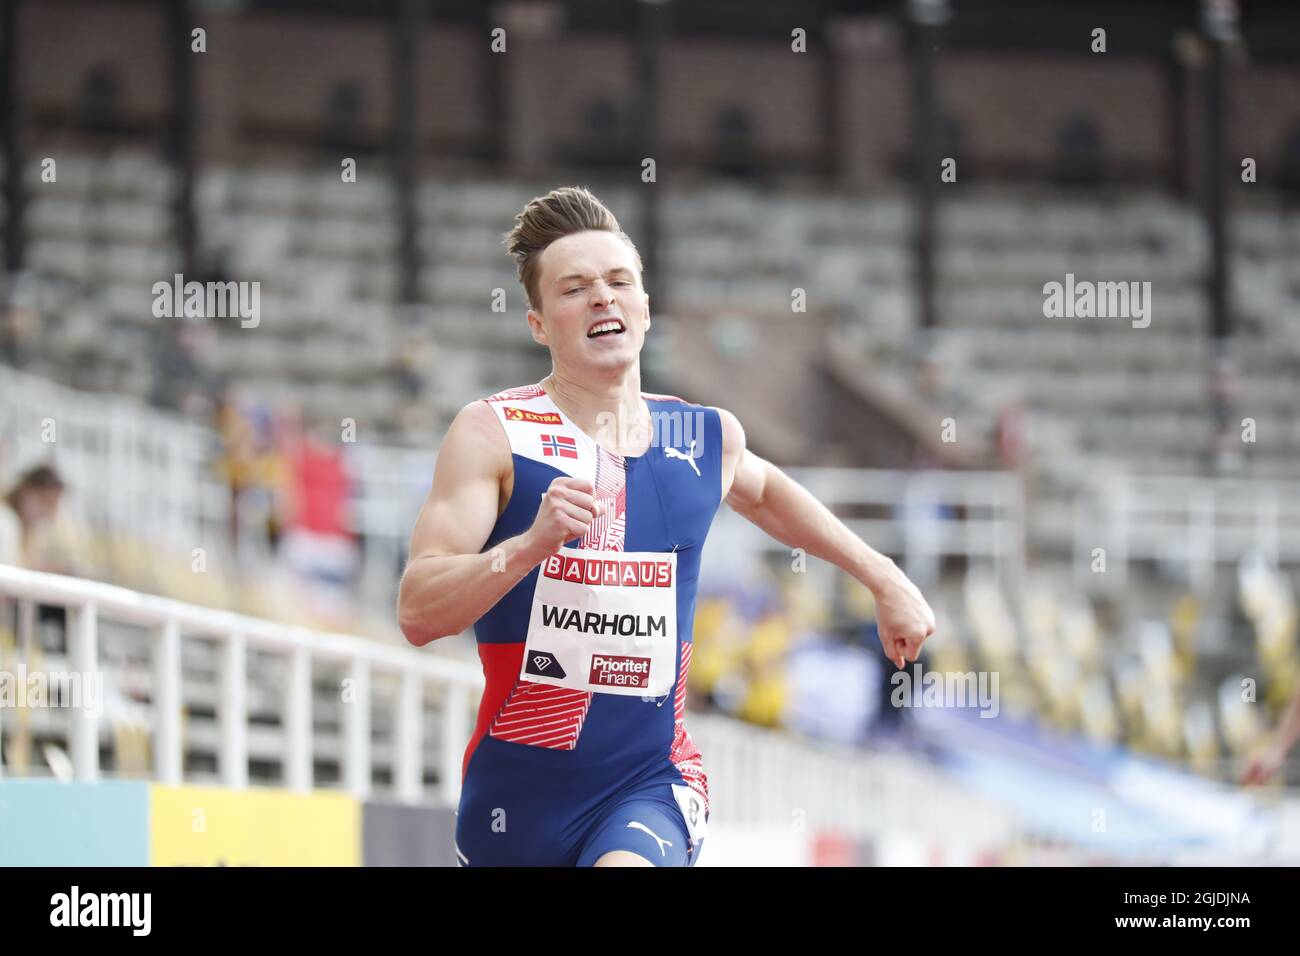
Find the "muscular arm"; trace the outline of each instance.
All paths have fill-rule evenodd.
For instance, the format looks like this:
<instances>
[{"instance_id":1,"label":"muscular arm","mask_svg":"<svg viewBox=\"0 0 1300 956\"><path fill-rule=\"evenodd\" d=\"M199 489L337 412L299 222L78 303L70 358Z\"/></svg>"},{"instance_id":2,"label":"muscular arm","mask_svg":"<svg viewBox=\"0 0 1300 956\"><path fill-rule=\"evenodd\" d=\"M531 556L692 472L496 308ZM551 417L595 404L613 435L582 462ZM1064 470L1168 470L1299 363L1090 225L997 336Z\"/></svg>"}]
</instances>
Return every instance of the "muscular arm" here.
<instances>
[{"instance_id":1,"label":"muscular arm","mask_svg":"<svg viewBox=\"0 0 1300 956\"><path fill-rule=\"evenodd\" d=\"M881 640L887 656L901 668L906 660L916 660L921 644L934 631L934 615L918 590L890 558L877 552L862 541L809 492L775 466L746 449L744 430L733 414L719 408L723 431L723 491L727 505L776 539L836 565L871 589L877 600L877 616Z\"/></svg>"},{"instance_id":2,"label":"muscular arm","mask_svg":"<svg viewBox=\"0 0 1300 956\"><path fill-rule=\"evenodd\" d=\"M440 447L432 488L417 518L411 538L408 562L399 587L398 624L409 642L417 646L460 633L474 623L562 542L582 535L590 521L593 498L583 492L590 483L562 477L552 483L532 528L485 553L480 553L497 520L503 482L512 468L509 445L491 407L477 401L460 410Z\"/></svg>"}]
</instances>

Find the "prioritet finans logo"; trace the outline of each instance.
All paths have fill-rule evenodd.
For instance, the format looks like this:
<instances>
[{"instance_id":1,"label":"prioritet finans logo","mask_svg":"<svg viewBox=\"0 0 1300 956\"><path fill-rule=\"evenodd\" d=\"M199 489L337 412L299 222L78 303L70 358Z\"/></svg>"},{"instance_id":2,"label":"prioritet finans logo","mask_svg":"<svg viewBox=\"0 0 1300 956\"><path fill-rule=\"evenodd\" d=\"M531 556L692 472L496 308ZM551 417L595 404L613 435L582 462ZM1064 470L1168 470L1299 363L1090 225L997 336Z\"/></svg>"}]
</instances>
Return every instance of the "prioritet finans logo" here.
<instances>
[{"instance_id":1,"label":"prioritet finans logo","mask_svg":"<svg viewBox=\"0 0 1300 956\"><path fill-rule=\"evenodd\" d=\"M651 658L611 655L592 655L589 683L598 685L619 686L642 688L649 686Z\"/></svg>"}]
</instances>

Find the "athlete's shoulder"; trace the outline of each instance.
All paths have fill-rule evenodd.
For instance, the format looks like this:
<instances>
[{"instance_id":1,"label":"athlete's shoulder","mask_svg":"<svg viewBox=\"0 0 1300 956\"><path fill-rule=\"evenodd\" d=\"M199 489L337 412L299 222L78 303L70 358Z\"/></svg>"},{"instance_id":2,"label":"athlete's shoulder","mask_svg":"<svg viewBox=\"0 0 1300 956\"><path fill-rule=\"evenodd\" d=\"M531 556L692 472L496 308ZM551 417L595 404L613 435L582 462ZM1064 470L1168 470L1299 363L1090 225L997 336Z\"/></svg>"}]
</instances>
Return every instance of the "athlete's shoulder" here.
<instances>
[{"instance_id":1,"label":"athlete's shoulder","mask_svg":"<svg viewBox=\"0 0 1300 956\"><path fill-rule=\"evenodd\" d=\"M482 402L493 403L502 403L508 401L526 401L537 398L546 393L540 384L529 385L518 386L500 391L483 399Z\"/></svg>"},{"instance_id":2,"label":"athlete's shoulder","mask_svg":"<svg viewBox=\"0 0 1300 956\"><path fill-rule=\"evenodd\" d=\"M740 454L746 447L746 437L744 429L736 416L726 409L719 407L712 408L719 416L723 441L724 456L731 457Z\"/></svg>"},{"instance_id":3,"label":"athlete's shoulder","mask_svg":"<svg viewBox=\"0 0 1300 956\"><path fill-rule=\"evenodd\" d=\"M483 456L488 455L496 458L509 457L509 442L493 408L484 400L475 400L463 406L453 419L444 437L441 450L449 450L459 454Z\"/></svg>"},{"instance_id":4,"label":"athlete's shoulder","mask_svg":"<svg viewBox=\"0 0 1300 956\"><path fill-rule=\"evenodd\" d=\"M672 404L677 404L696 409L706 409L710 407L676 395L661 393L652 393L641 391L641 397L645 400L659 403Z\"/></svg>"},{"instance_id":5,"label":"athlete's shoulder","mask_svg":"<svg viewBox=\"0 0 1300 956\"><path fill-rule=\"evenodd\" d=\"M678 396L674 395L642 391L640 394L643 399L650 401L658 401L675 402L687 404L691 404Z\"/></svg>"}]
</instances>

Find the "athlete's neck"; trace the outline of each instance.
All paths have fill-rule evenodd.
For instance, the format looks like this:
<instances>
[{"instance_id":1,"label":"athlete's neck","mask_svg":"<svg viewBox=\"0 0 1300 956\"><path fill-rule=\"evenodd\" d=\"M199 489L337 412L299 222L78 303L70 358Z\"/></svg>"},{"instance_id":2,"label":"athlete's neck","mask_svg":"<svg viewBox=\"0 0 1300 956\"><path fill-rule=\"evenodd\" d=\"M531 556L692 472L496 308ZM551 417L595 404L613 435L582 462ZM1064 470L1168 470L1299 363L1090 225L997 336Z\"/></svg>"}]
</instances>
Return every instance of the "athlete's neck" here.
<instances>
[{"instance_id":1,"label":"athlete's neck","mask_svg":"<svg viewBox=\"0 0 1300 956\"><path fill-rule=\"evenodd\" d=\"M618 378L606 381L574 379L555 369L541 381L542 386L555 403L575 425L610 450L622 454L640 454L648 442L650 420L648 409L641 398L639 366L634 365Z\"/></svg>"}]
</instances>

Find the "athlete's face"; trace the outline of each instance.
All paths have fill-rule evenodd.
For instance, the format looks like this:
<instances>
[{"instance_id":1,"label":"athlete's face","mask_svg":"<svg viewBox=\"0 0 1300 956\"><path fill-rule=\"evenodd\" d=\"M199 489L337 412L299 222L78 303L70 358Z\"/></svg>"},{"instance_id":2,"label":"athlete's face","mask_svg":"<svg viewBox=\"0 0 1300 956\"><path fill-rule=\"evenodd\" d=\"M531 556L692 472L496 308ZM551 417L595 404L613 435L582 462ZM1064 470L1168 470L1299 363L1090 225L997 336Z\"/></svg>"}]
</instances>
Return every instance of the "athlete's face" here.
<instances>
[{"instance_id":1,"label":"athlete's face","mask_svg":"<svg viewBox=\"0 0 1300 956\"><path fill-rule=\"evenodd\" d=\"M570 235L550 244L539 259L539 308L528 312L527 317L535 340L549 347L555 367L574 373L622 371L637 361L650 324L647 293L643 290L635 256L629 246L612 232L591 230Z\"/></svg>"}]
</instances>

